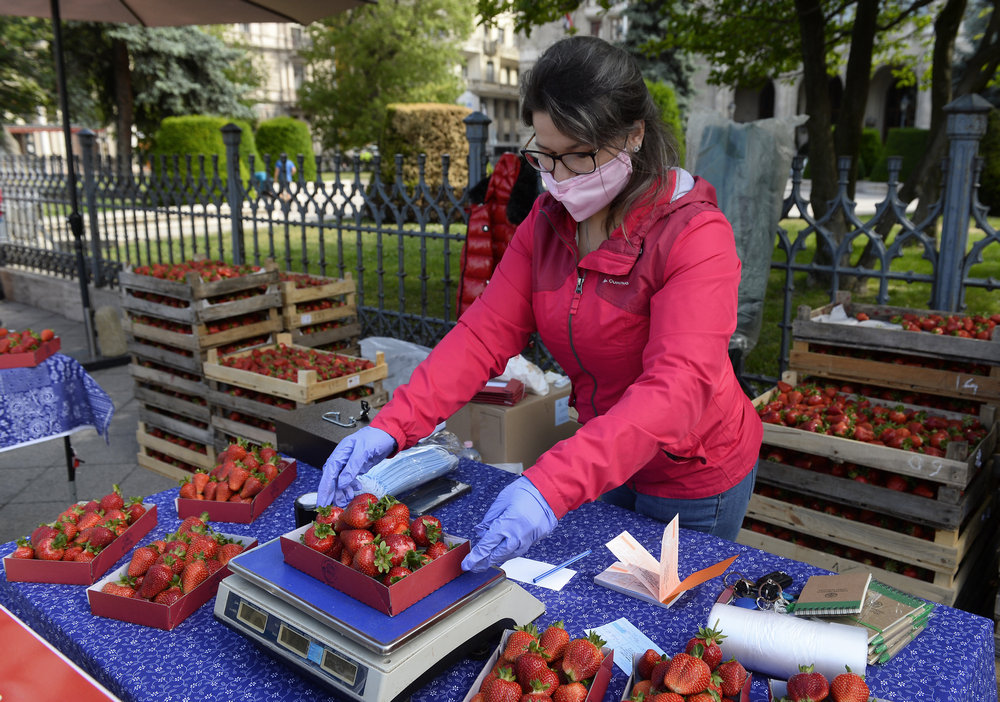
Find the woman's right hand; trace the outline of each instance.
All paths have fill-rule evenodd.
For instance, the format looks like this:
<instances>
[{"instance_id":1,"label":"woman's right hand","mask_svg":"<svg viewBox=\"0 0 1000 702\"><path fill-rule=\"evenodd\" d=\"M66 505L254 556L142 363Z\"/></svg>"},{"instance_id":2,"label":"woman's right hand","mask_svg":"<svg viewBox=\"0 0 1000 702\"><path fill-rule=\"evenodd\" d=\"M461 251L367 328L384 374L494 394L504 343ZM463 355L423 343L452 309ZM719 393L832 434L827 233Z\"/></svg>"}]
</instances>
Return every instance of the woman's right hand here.
<instances>
[{"instance_id":1,"label":"woman's right hand","mask_svg":"<svg viewBox=\"0 0 1000 702\"><path fill-rule=\"evenodd\" d=\"M339 443L324 464L317 496L317 506L325 506L332 503L342 507L346 505L359 489L356 478L393 453L397 449L395 439L386 432L370 426L366 426L350 435Z\"/></svg>"}]
</instances>

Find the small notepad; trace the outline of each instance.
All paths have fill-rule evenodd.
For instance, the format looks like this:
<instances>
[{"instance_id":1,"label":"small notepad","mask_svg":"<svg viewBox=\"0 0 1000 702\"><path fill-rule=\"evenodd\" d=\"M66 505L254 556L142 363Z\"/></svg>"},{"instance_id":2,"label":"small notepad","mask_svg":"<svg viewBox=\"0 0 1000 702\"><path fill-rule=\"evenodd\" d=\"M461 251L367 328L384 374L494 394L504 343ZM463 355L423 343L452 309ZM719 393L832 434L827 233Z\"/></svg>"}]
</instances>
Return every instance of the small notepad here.
<instances>
[{"instance_id":1,"label":"small notepad","mask_svg":"<svg viewBox=\"0 0 1000 702\"><path fill-rule=\"evenodd\" d=\"M809 578L795 602L793 607L789 607L790 612L799 616L821 616L855 614L861 611L872 577L871 572L853 572L844 574L814 575Z\"/></svg>"}]
</instances>

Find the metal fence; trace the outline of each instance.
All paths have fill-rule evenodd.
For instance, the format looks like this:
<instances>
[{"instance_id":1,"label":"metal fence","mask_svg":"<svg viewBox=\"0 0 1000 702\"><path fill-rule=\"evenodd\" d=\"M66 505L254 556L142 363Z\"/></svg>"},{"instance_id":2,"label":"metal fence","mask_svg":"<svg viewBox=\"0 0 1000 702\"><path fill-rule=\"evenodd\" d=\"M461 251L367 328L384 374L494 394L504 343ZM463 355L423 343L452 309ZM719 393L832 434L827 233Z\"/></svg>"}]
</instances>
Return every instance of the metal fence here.
<instances>
[{"instance_id":1,"label":"metal fence","mask_svg":"<svg viewBox=\"0 0 1000 702\"><path fill-rule=\"evenodd\" d=\"M229 165L223 168L218 157L180 155L132 167L98 156L90 133L81 136L82 153L75 163L86 230L85 270L96 287L114 287L122 267L159 262L178 262L197 255L259 263L270 257L283 269L339 277L349 272L355 279L363 336L389 336L432 347L454 324L461 247L465 239L470 189L487 173L486 132L489 119L476 112L466 120L469 149L469 185L448 182L449 155L441 155L443 182L428 184L421 155L418 182L404 183L402 156L396 155L388 179L377 156L369 165L337 155L317 157L317 179L274 184L267 178L240 178L238 168L239 129L230 124L224 130ZM949 105L949 150L941 199L930 207L923 221L913 222L897 196L899 159L891 160L888 195L868 222L857 217L847 190L848 160L841 159L841 191L821 220L813 217L801 193L803 161L793 163L791 193L783 204L783 219L799 217L804 227L793 237L779 229L770 276L784 276L779 373L786 369L798 273L825 281L832 301L846 280L868 278L878 286L877 304L889 304L889 281L930 284L930 308L960 310L967 288L998 289L1000 280L971 276L971 268L1000 242L975 194L980 166L976 153L985 128L987 103L976 97ZM67 221L68 201L64 159L5 155L0 158L0 184L5 210L5 226L0 227L0 265L75 279L78 258ZM924 275L892 268L907 246L921 246L933 272ZM553 364L540 343L533 343L527 354L545 368ZM828 255L805 262L798 260L810 242ZM775 376L743 374L746 381L772 384ZM970 221L982 236L969 247ZM888 222L894 226L892 240L879 233ZM863 242L867 257L851 256Z\"/></svg>"}]
</instances>

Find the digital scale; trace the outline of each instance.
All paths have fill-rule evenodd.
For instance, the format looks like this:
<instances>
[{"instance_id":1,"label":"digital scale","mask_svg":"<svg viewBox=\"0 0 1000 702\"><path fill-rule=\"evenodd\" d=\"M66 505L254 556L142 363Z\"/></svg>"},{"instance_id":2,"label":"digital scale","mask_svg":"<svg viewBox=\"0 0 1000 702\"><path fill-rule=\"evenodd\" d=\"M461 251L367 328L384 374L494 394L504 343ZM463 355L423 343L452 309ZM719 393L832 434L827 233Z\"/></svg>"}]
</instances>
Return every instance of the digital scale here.
<instances>
[{"instance_id":1,"label":"digital scale","mask_svg":"<svg viewBox=\"0 0 1000 702\"><path fill-rule=\"evenodd\" d=\"M233 574L221 581L213 612L220 621L257 642L272 654L342 695L367 702L402 700L457 657L464 657L478 651L491 652L502 630L529 623L546 611L543 604L495 568L482 573L466 572L395 616L388 616L284 563L278 538L236 556L228 565Z\"/></svg>"}]
</instances>

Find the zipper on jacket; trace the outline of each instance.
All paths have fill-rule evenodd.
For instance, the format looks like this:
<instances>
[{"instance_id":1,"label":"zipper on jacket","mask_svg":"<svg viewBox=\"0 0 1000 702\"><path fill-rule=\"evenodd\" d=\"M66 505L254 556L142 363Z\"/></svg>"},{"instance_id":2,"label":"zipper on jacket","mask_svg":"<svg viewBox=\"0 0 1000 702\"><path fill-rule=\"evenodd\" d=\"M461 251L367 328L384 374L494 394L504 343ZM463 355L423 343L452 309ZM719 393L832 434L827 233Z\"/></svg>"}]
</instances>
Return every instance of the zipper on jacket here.
<instances>
[{"instance_id":1,"label":"zipper on jacket","mask_svg":"<svg viewBox=\"0 0 1000 702\"><path fill-rule=\"evenodd\" d=\"M581 370L591 378L593 387L590 399L591 408L594 416L598 415L596 404L596 400L597 378L583 364L576 350L573 338L573 318L578 309L582 297L582 293L586 274L586 271L579 271L577 279L577 283L570 306L568 316L568 336L569 344L573 354Z\"/></svg>"}]
</instances>

